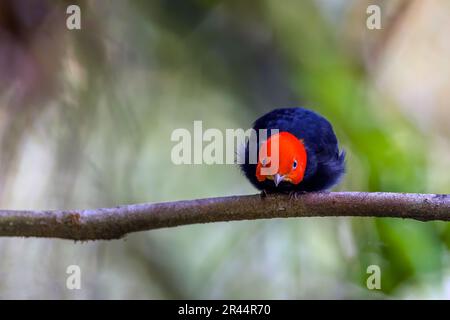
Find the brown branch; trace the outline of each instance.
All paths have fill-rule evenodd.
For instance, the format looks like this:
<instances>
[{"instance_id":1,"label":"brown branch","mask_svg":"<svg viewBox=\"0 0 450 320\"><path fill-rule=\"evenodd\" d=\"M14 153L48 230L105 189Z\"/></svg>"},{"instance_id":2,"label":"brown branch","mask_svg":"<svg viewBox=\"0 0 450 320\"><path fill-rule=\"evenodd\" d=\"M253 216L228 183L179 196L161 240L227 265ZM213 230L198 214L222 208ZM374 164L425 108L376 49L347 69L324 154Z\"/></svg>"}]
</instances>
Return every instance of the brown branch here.
<instances>
[{"instance_id":1,"label":"brown branch","mask_svg":"<svg viewBox=\"0 0 450 320\"><path fill-rule=\"evenodd\" d=\"M0 210L0 236L36 237L57 238L82 240L118 239L132 232L200 223L277 218L342 216L409 218L424 221L438 220L450 221L450 195L385 193L337 192L335 193L312 193L301 195L294 199L286 195L270 195L264 198L259 195L237 196L159 203L134 204L109 208L81 210L43 211Z\"/></svg>"}]
</instances>

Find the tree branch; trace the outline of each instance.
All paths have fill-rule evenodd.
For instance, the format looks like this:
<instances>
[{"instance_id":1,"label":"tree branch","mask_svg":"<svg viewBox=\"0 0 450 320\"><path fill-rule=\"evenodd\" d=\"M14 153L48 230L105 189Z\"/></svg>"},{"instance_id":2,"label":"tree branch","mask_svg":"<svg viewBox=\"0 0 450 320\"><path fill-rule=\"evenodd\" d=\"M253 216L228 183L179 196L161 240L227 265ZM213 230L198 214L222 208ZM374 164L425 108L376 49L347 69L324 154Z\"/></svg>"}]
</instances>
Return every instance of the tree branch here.
<instances>
[{"instance_id":1,"label":"tree branch","mask_svg":"<svg viewBox=\"0 0 450 320\"><path fill-rule=\"evenodd\" d=\"M108 208L81 210L29 211L15 210L0 210L0 236L41 237L80 240L118 239L132 232L200 223L277 218L342 216L409 218L424 221L438 220L450 221L450 195L383 193L337 192L335 193L312 193L301 195L294 199L286 195L270 195L264 198L259 195L237 196L159 203L135 204Z\"/></svg>"}]
</instances>

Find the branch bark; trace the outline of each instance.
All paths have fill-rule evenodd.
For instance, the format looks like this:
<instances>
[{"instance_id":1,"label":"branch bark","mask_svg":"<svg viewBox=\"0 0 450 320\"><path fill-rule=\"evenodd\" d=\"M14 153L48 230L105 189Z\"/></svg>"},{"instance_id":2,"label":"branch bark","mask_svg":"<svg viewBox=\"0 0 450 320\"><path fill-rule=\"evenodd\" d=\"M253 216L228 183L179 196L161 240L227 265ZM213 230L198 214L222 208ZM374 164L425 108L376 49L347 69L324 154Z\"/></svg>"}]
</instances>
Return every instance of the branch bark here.
<instances>
[{"instance_id":1,"label":"branch bark","mask_svg":"<svg viewBox=\"0 0 450 320\"><path fill-rule=\"evenodd\" d=\"M129 233L140 231L202 223L245 220L298 217L333 217L346 216L408 218L423 221L439 220L450 221L450 195L422 194L343 192L333 193L309 193L293 199L286 195L276 194L263 198L259 195L236 196L158 203L136 204L107 208L80 210L31 211L17 210L0 210L0 236L60 238L75 240L102 240L119 239Z\"/></svg>"}]
</instances>

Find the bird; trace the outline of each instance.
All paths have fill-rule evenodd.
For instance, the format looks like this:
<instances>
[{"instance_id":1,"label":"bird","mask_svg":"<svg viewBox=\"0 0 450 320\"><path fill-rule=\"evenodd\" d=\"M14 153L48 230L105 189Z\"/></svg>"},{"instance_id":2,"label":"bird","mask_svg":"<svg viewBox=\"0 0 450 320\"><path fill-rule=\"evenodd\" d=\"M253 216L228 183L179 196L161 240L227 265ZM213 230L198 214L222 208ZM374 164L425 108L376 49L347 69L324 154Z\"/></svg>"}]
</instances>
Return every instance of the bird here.
<instances>
[{"instance_id":1,"label":"bird","mask_svg":"<svg viewBox=\"0 0 450 320\"><path fill-rule=\"evenodd\" d=\"M242 171L251 184L265 194L270 193L288 193L293 194L326 191L339 183L345 171L345 150L339 150L337 138L329 121L319 114L311 110L301 107L279 108L265 114L256 120L253 125L253 129L256 134L256 147L252 149L250 145L251 139L245 143L244 160L240 165ZM251 161L251 151L256 149L256 161ZM263 135L261 129L266 129L266 136Z\"/></svg>"}]
</instances>

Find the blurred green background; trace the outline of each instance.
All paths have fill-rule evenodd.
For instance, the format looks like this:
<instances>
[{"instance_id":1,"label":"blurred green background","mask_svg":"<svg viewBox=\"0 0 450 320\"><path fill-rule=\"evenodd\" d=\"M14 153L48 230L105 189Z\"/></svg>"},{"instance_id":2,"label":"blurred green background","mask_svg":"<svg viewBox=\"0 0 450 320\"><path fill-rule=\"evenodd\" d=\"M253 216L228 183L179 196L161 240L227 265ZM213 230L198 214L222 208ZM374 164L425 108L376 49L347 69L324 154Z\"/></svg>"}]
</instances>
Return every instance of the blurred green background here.
<instances>
[{"instance_id":1,"label":"blurred green background","mask_svg":"<svg viewBox=\"0 0 450 320\"><path fill-rule=\"evenodd\" d=\"M234 165L172 165L170 132L177 128L192 128L194 120L202 120L205 128L249 128L256 118L275 107L305 106L326 116L333 124L341 144L347 152L348 173L337 190L450 193L450 59L450 2L443 0L347 1L343 0L265 1L174 0L170 1L80 1L82 30L66 30L66 7L74 1L6 0L0 1L0 207L7 209L91 208L141 202L151 202L256 193ZM389 219L347 218L306 218L196 225L129 235L125 240L79 243L63 240L0 238L0 298L76 299L253 298L450 298L450 224ZM66 267L79 264L82 272L82 290L66 289ZM380 5L382 30L369 30L366 26L368 4ZM378 265L381 269L381 290L367 290L367 266Z\"/></svg>"}]
</instances>

